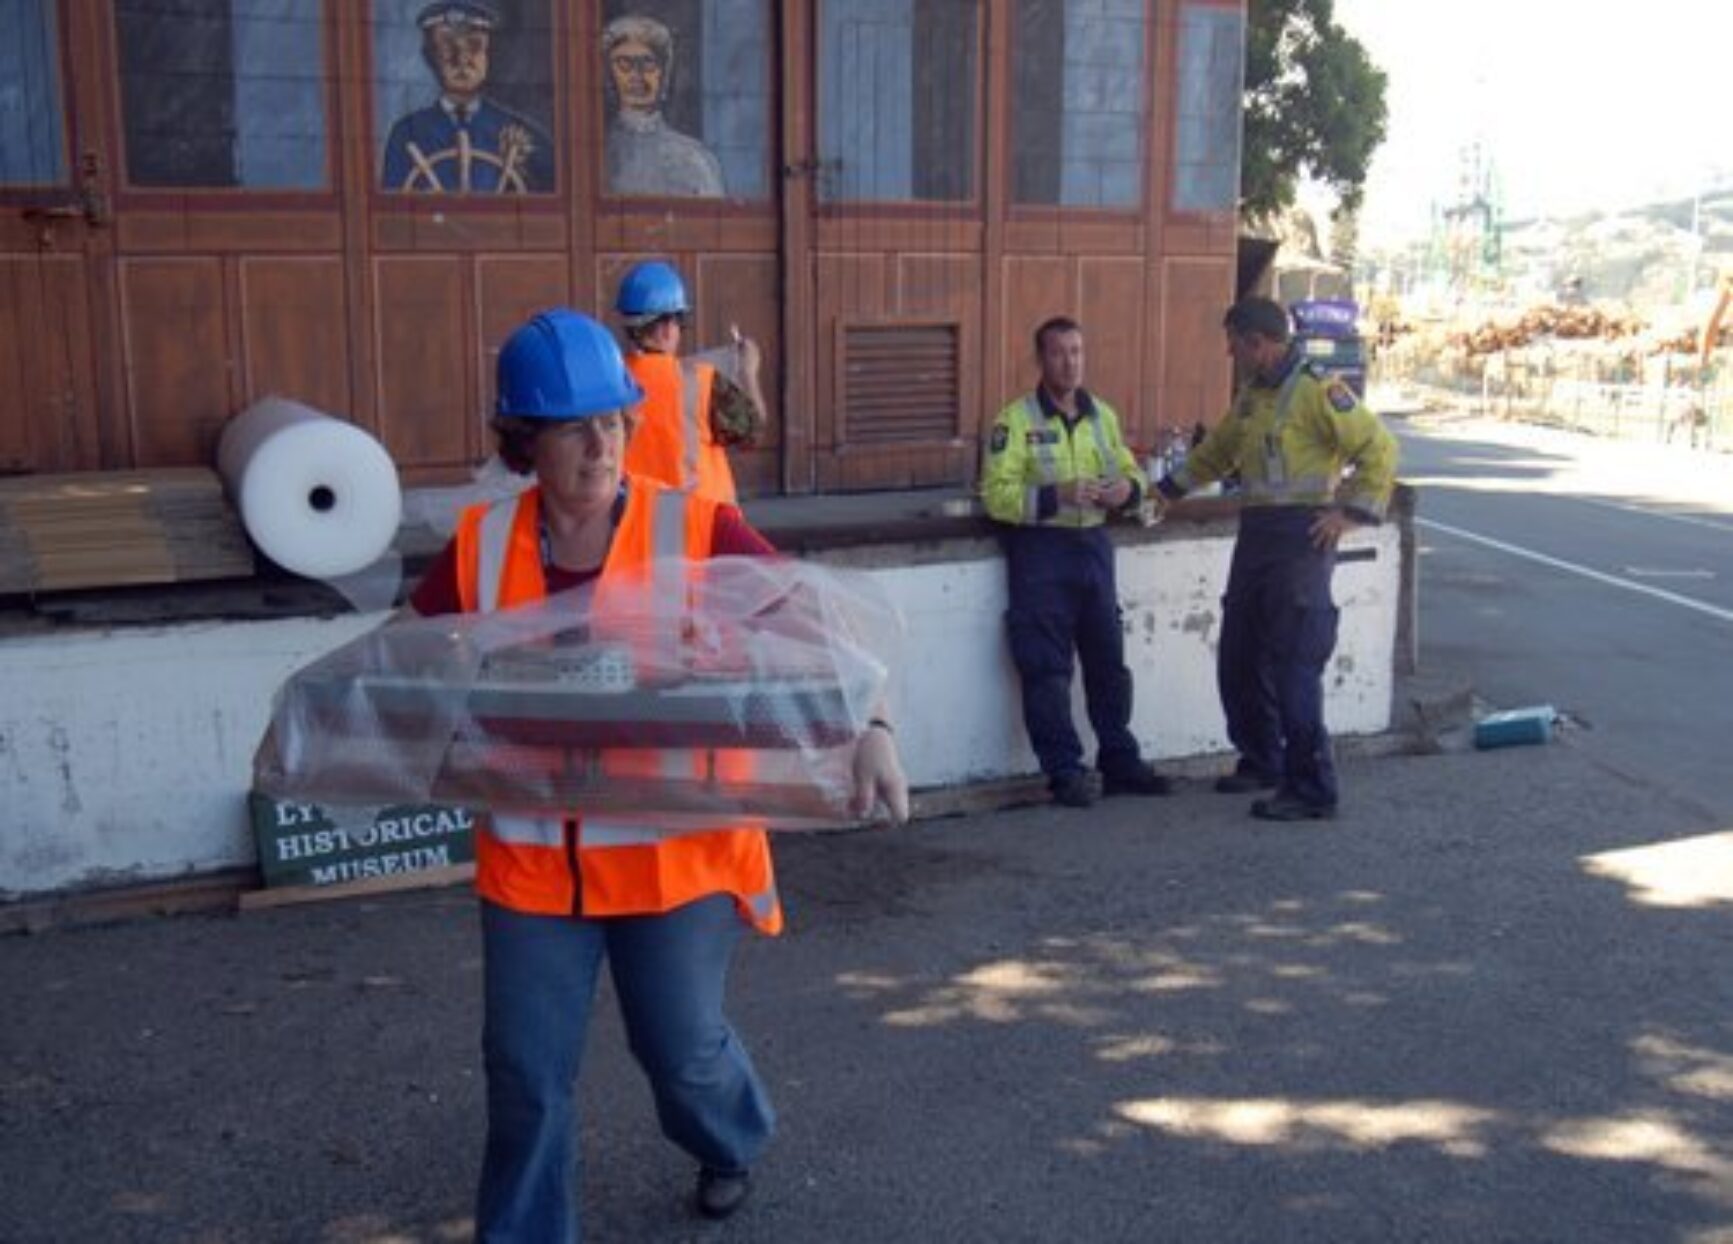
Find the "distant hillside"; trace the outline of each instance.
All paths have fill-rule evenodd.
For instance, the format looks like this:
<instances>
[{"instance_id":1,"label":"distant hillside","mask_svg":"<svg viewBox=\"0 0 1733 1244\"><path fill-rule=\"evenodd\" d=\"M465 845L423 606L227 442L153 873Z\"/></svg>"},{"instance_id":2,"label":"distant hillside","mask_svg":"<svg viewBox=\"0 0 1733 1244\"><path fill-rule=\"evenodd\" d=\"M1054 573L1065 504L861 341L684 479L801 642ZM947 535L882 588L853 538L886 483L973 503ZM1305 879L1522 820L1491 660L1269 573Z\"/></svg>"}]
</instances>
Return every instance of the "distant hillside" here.
<instances>
[{"instance_id":1,"label":"distant hillside","mask_svg":"<svg viewBox=\"0 0 1733 1244\"><path fill-rule=\"evenodd\" d=\"M1718 270L1733 271L1733 187L1705 195L1700 201L1685 199L1663 201L1615 213L1596 213L1573 217L1506 222L1504 234L1504 267L1512 285L1535 294L1567 295L1575 289L1587 300L1617 300L1641 309L1676 305L1691 295L1686 282L1694 277L1696 291L1712 285Z\"/></svg>"},{"instance_id":2,"label":"distant hillside","mask_svg":"<svg viewBox=\"0 0 1733 1244\"><path fill-rule=\"evenodd\" d=\"M1521 306L1559 302L1616 302L1648 317L1702 306L1720 273L1733 274L1733 185L1704 194L1700 199L1671 199L1615 212L1597 212L1572 216L1506 220L1502 232L1502 270L1507 298ZM1413 271L1414 249L1404 247L1401 252L1370 253L1364 257L1374 266Z\"/></svg>"}]
</instances>

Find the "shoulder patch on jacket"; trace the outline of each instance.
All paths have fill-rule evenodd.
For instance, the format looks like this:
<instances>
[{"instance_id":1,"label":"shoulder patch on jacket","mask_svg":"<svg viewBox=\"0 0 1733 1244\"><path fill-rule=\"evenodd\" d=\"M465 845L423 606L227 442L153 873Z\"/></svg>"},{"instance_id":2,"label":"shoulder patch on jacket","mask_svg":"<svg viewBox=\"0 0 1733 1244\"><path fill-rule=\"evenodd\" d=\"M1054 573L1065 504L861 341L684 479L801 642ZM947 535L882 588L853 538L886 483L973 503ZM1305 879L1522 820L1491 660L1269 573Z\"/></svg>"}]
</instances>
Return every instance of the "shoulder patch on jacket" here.
<instances>
[{"instance_id":1,"label":"shoulder patch on jacket","mask_svg":"<svg viewBox=\"0 0 1733 1244\"><path fill-rule=\"evenodd\" d=\"M1007 447L1009 439L1009 429L1005 424L1001 423L995 426L992 435L990 448L993 454L1002 453Z\"/></svg>"},{"instance_id":2,"label":"shoulder patch on jacket","mask_svg":"<svg viewBox=\"0 0 1733 1244\"><path fill-rule=\"evenodd\" d=\"M1326 384L1326 396L1332 409L1342 415L1354 410L1358 404L1358 400L1351 389L1341 380L1332 380Z\"/></svg>"}]
</instances>

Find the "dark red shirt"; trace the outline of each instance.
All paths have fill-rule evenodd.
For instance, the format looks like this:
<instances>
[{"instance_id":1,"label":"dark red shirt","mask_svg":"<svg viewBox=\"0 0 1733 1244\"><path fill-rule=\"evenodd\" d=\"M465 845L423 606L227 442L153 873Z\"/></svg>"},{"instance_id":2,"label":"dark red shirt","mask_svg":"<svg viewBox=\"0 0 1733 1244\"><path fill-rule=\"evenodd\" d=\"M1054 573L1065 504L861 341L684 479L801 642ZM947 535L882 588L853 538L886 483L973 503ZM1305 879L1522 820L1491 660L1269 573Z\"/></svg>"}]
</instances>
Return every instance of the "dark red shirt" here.
<instances>
[{"instance_id":1,"label":"dark red shirt","mask_svg":"<svg viewBox=\"0 0 1733 1244\"><path fill-rule=\"evenodd\" d=\"M456 564L456 543L453 539L445 547L410 595L409 603L420 616L435 616L462 612ZM718 505L709 556L772 556L777 551L764 537L748 524L742 512L735 506ZM544 571L549 594L568 590L596 578L600 570L573 571L545 564ZM614 520L617 526L623 507L617 507Z\"/></svg>"}]
</instances>

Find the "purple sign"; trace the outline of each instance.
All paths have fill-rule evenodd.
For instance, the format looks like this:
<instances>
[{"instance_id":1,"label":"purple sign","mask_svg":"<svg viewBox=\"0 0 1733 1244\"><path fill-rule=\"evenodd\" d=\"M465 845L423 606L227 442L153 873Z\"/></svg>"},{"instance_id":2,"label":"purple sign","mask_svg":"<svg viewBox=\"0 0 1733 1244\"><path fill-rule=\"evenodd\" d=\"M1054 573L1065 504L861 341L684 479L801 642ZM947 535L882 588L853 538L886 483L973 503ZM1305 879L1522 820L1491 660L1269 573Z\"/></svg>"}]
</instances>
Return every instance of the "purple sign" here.
<instances>
[{"instance_id":1,"label":"purple sign","mask_svg":"<svg viewBox=\"0 0 1733 1244\"><path fill-rule=\"evenodd\" d=\"M1324 336L1345 336L1354 334L1360 312L1357 303L1349 300L1310 300L1295 302L1290 309L1300 333Z\"/></svg>"}]
</instances>

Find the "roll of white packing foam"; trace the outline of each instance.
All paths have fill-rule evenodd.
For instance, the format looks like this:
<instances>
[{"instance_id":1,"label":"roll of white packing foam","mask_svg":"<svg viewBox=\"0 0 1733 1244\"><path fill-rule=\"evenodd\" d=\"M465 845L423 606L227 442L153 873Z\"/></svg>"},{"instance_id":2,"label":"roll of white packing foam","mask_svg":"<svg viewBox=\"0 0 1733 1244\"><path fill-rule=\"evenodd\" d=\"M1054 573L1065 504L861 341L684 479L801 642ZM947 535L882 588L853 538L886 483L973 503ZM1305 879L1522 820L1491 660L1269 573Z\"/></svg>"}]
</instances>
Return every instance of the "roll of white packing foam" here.
<instances>
[{"instance_id":1,"label":"roll of white packing foam","mask_svg":"<svg viewBox=\"0 0 1733 1244\"><path fill-rule=\"evenodd\" d=\"M375 563L392 546L402 515L402 494L395 464L377 440L353 425L288 399L271 395L229 420L218 446L218 468L246 530L260 551L283 568L310 578L330 579L355 573Z\"/></svg>"}]
</instances>

